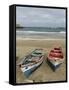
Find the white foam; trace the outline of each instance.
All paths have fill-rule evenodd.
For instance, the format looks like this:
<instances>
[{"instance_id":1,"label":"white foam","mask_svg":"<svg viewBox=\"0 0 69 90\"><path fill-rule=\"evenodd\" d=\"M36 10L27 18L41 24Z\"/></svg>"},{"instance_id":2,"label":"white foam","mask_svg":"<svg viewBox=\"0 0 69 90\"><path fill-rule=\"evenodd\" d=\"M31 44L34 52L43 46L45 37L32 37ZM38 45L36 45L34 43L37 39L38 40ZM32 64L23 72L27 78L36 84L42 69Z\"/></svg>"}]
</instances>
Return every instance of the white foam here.
<instances>
[{"instance_id":1,"label":"white foam","mask_svg":"<svg viewBox=\"0 0 69 90\"><path fill-rule=\"evenodd\" d=\"M44 38L40 38L42 39L36 38L25 38L17 37L16 40L41 40L39 41L44 40L65 40L63 39L55 39L53 38L54 39L50 38L46 38L48 39Z\"/></svg>"},{"instance_id":2,"label":"white foam","mask_svg":"<svg viewBox=\"0 0 69 90\"><path fill-rule=\"evenodd\" d=\"M58 32L64 34L67 32L63 31Z\"/></svg>"},{"instance_id":3,"label":"white foam","mask_svg":"<svg viewBox=\"0 0 69 90\"><path fill-rule=\"evenodd\" d=\"M24 33L22 34L44 34L47 33L45 34L49 33L51 34L56 33L60 33L58 32L45 32L33 31L16 31L16 33L20 34Z\"/></svg>"}]
</instances>

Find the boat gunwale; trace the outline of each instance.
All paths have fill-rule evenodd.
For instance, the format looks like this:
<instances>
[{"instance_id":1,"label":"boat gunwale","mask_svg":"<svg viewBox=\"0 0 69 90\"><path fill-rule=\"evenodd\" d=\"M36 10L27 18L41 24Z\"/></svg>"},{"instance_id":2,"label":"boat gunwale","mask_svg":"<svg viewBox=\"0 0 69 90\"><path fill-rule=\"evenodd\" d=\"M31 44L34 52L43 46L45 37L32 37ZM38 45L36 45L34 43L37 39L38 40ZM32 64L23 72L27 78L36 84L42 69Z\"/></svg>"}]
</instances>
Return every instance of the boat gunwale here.
<instances>
[{"instance_id":1,"label":"boat gunwale","mask_svg":"<svg viewBox=\"0 0 69 90\"><path fill-rule=\"evenodd\" d=\"M36 64L42 61L43 61L44 56L42 55L38 62L35 61L34 63L25 64L25 66L21 64L21 68L28 66L31 66Z\"/></svg>"}]
</instances>

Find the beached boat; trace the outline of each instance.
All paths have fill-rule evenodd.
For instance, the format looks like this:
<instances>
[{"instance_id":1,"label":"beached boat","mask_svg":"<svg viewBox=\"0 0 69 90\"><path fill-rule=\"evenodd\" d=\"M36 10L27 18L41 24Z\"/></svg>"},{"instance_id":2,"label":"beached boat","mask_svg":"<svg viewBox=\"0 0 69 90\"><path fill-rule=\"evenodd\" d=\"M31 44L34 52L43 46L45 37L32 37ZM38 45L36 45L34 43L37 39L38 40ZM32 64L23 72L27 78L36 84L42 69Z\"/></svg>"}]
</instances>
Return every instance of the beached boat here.
<instances>
[{"instance_id":1,"label":"beached boat","mask_svg":"<svg viewBox=\"0 0 69 90\"><path fill-rule=\"evenodd\" d=\"M28 77L36 68L37 70L37 66L38 68L42 63L44 59L44 54L41 52L44 50L40 49L35 49L33 52L26 56L22 59L20 65L19 63L19 67L20 67L22 72L23 72L26 77Z\"/></svg>"},{"instance_id":2,"label":"beached boat","mask_svg":"<svg viewBox=\"0 0 69 90\"><path fill-rule=\"evenodd\" d=\"M47 62L53 70L54 71L64 62L64 58L63 53L61 48L56 48L52 49L49 53L47 58Z\"/></svg>"}]
</instances>

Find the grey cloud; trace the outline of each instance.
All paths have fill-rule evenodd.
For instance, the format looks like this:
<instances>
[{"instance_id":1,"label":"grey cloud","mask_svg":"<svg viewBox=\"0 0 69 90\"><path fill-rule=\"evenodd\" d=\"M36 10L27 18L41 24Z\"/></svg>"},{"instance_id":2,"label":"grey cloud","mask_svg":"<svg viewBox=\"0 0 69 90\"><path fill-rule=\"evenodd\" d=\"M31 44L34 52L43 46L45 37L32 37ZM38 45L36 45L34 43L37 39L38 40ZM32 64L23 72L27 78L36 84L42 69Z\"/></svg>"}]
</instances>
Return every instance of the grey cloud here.
<instances>
[{"instance_id":1,"label":"grey cloud","mask_svg":"<svg viewBox=\"0 0 69 90\"><path fill-rule=\"evenodd\" d=\"M65 17L65 10L63 9L57 9L43 8L39 8L25 7L16 7L16 23L17 23L23 26L28 27L55 27L53 26L59 27L57 26L62 27L63 26L64 28L65 24L65 20L66 22Z\"/></svg>"}]
</instances>

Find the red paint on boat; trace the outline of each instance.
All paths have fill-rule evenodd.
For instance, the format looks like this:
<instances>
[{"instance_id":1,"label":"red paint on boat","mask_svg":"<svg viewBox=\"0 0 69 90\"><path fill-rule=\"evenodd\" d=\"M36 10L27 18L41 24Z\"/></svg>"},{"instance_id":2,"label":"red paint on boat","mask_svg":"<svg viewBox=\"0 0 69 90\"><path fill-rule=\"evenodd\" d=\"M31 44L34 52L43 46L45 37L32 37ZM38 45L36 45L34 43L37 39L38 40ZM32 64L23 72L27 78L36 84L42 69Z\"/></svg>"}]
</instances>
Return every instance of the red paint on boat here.
<instances>
[{"instance_id":1,"label":"red paint on boat","mask_svg":"<svg viewBox=\"0 0 69 90\"><path fill-rule=\"evenodd\" d=\"M62 50L61 48L55 48L51 50L48 56L48 58L51 58L49 59L54 58L54 59L57 58L59 59L57 60L62 59L63 59L63 55Z\"/></svg>"}]
</instances>

